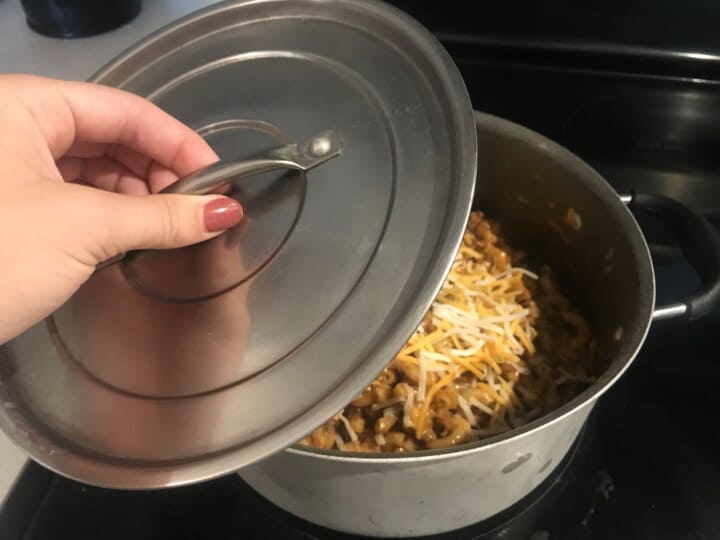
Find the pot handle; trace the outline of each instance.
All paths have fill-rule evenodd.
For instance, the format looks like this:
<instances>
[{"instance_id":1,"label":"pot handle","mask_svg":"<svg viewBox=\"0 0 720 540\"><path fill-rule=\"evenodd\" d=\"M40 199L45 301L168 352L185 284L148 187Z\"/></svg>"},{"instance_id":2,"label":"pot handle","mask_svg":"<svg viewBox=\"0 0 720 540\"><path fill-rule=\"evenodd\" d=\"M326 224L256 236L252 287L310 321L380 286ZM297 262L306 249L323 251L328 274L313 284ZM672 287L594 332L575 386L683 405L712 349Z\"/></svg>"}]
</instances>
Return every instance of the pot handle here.
<instances>
[{"instance_id":1,"label":"pot handle","mask_svg":"<svg viewBox=\"0 0 720 540\"><path fill-rule=\"evenodd\" d=\"M662 319L684 315L691 320L697 319L711 312L720 305L720 237L714 227L705 217L676 200L659 195L639 193L620 197L632 210L646 212L657 216L668 222L677 234L680 248L687 261L700 276L702 281L701 287L686 302L654 308L653 319Z\"/></svg>"}]
</instances>

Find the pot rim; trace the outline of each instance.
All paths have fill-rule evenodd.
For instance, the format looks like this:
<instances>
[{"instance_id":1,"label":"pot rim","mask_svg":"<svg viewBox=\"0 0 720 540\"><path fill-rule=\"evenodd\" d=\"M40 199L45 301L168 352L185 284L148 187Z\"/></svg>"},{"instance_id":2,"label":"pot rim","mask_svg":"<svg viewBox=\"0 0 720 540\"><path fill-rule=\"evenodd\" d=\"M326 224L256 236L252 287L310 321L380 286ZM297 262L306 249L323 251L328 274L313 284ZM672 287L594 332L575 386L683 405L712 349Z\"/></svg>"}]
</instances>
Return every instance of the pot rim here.
<instances>
[{"instance_id":1,"label":"pot rim","mask_svg":"<svg viewBox=\"0 0 720 540\"><path fill-rule=\"evenodd\" d=\"M598 172L582 159L561 145L535 131L503 118L475 110L474 115L475 124L489 125L494 129L525 141L530 141L580 174L593 178L598 185L607 187L607 195L615 194L617 210L624 213L632 227L626 234L634 235L641 249L637 254L637 261L648 269L650 294L644 326L640 332L635 333L631 351L623 363L617 361L591 385L572 399L547 415L542 416L518 428L476 441L449 448L417 451L404 454L392 454L376 452L369 453L319 449L296 444L283 451L309 458L348 463L401 464L430 462L463 457L518 441L535 433L547 426L559 422L587 406L591 406L622 376L632 363L645 341L651 325L656 298L656 283L654 270L649 249L643 233L633 215L609 183Z\"/></svg>"}]
</instances>

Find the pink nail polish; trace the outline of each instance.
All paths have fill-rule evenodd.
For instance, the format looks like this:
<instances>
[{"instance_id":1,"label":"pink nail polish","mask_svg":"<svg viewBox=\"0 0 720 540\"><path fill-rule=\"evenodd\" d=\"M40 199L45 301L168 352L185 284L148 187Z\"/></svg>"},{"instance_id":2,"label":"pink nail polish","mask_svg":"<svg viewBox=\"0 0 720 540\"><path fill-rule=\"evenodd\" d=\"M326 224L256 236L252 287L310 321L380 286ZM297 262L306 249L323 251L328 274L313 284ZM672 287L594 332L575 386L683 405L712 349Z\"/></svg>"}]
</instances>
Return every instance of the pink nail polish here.
<instances>
[{"instance_id":1,"label":"pink nail polish","mask_svg":"<svg viewBox=\"0 0 720 540\"><path fill-rule=\"evenodd\" d=\"M204 206L204 220L206 229L210 232L215 232L228 229L238 224L243 216L243 211L242 207L236 200L227 197L223 197L212 200Z\"/></svg>"}]
</instances>

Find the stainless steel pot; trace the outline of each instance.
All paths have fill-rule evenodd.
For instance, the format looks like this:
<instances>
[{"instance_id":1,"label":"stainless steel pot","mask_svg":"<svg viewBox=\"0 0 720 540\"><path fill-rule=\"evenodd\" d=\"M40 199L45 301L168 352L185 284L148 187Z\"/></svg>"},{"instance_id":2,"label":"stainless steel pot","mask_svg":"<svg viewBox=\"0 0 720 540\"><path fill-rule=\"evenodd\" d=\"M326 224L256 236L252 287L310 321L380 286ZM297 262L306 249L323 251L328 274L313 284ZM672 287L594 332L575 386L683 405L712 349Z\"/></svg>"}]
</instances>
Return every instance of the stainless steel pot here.
<instances>
[{"instance_id":1,"label":"stainless steel pot","mask_svg":"<svg viewBox=\"0 0 720 540\"><path fill-rule=\"evenodd\" d=\"M419 452L407 455L351 454L294 447L240 471L242 478L267 499L291 513L316 524L348 532L373 536L401 537L431 534L455 529L489 517L512 505L540 484L564 458L599 397L624 373L641 347L653 319L674 316L700 317L717 305L720 294L720 243L708 221L675 201L652 195L618 196L604 179L576 156L541 135L497 117L475 113L479 150L477 206L501 223L510 242L527 250L539 263L551 265L558 274L566 293L582 305L598 341L598 379L590 388L553 413L512 432L452 450ZM655 308L655 279L647 244L628 207L660 214L674 226L687 259L703 277L703 286L687 303ZM566 219L569 208L573 219Z\"/></svg>"}]
</instances>

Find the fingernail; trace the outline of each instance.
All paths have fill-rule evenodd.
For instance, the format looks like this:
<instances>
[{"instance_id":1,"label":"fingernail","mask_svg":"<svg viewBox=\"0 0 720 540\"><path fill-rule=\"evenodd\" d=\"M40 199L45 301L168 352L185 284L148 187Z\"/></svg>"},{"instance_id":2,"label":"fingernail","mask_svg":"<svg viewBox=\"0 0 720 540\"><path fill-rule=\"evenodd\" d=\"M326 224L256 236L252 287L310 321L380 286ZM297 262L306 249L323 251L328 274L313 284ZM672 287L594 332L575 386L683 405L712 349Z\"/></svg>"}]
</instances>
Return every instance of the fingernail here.
<instances>
[{"instance_id":1,"label":"fingernail","mask_svg":"<svg viewBox=\"0 0 720 540\"><path fill-rule=\"evenodd\" d=\"M243 216L243 211L242 207L236 200L226 197L221 197L213 200L206 204L204 208L204 220L207 231L211 232L215 232L228 229L238 224Z\"/></svg>"}]
</instances>

